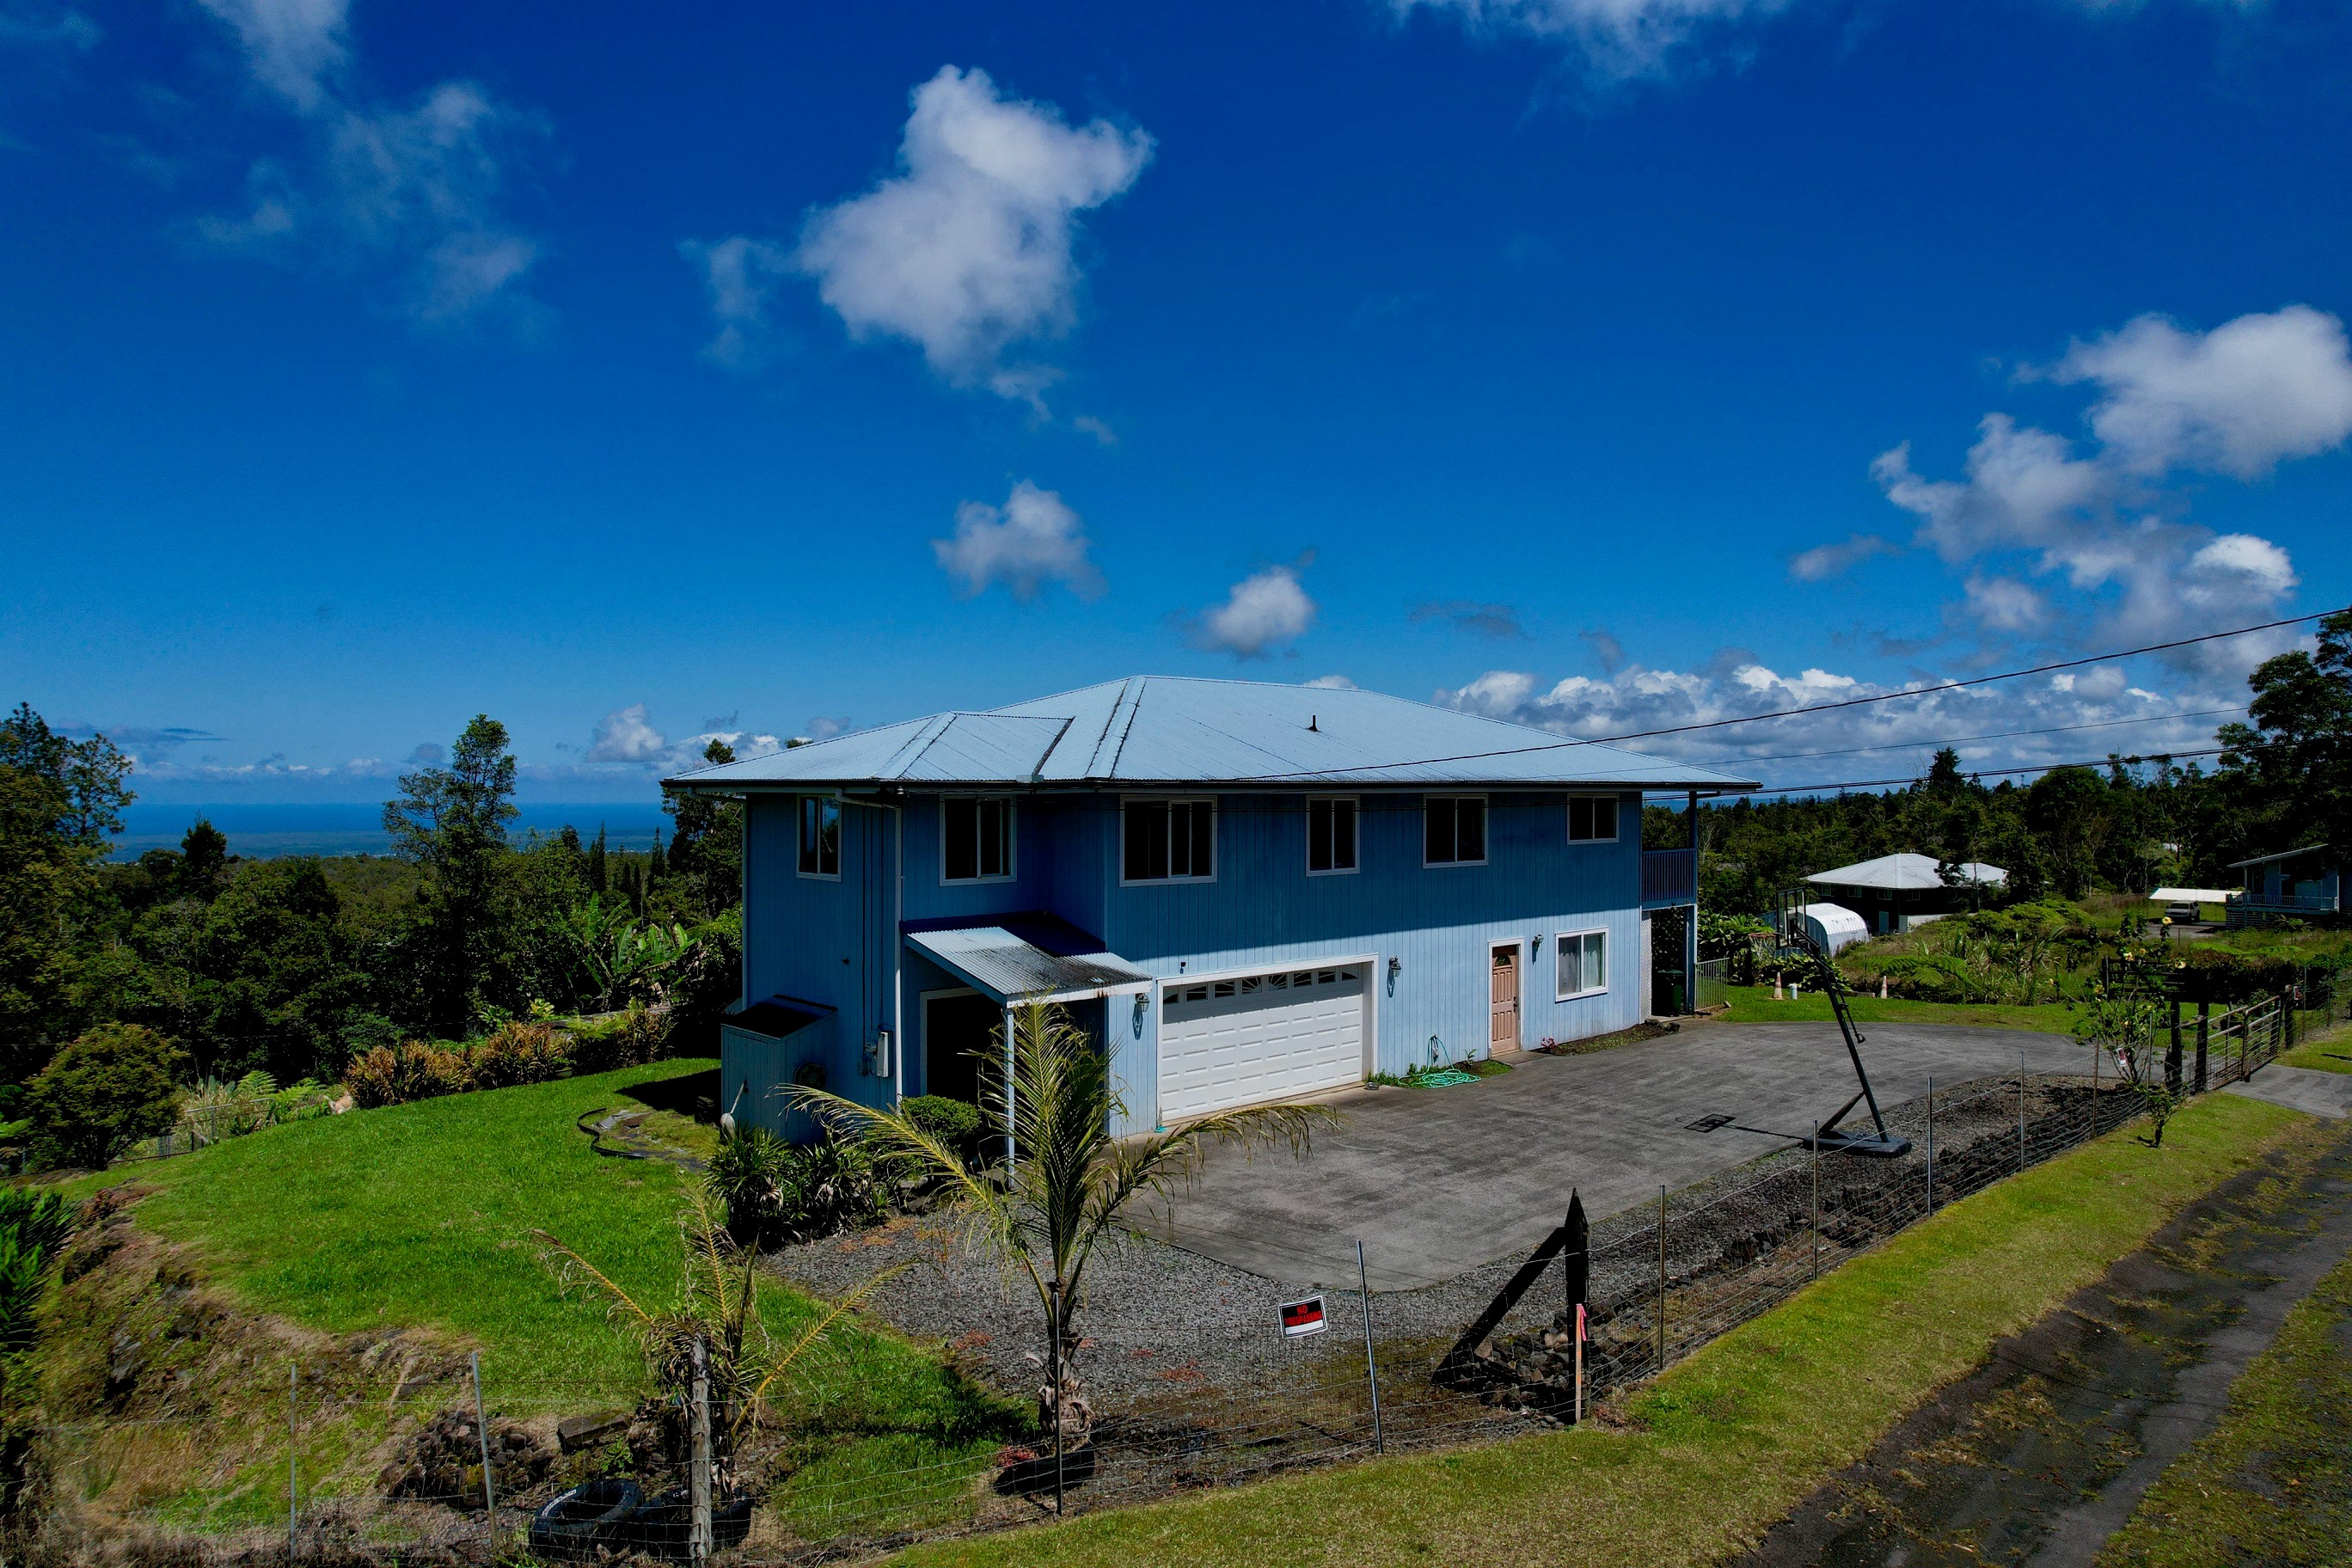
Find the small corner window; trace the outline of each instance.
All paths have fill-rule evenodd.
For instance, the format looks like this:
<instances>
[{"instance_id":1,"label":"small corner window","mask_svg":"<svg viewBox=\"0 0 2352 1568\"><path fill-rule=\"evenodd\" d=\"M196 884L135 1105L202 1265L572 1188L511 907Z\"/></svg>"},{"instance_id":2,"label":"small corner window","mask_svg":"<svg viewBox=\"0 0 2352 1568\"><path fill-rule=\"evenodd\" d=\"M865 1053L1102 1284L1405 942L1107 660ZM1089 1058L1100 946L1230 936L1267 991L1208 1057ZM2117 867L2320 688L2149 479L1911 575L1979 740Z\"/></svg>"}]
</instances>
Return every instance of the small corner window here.
<instances>
[{"instance_id":1,"label":"small corner window","mask_svg":"<svg viewBox=\"0 0 2352 1568\"><path fill-rule=\"evenodd\" d=\"M1214 874L1215 805L1213 800L1148 799L1125 801L1123 811L1123 880L1131 882L1212 879Z\"/></svg>"},{"instance_id":2,"label":"small corner window","mask_svg":"<svg viewBox=\"0 0 2352 1568\"><path fill-rule=\"evenodd\" d=\"M1358 869L1358 802L1352 798L1311 798L1307 804L1308 848L1307 868L1310 875L1353 872Z\"/></svg>"},{"instance_id":3,"label":"small corner window","mask_svg":"<svg viewBox=\"0 0 2352 1568\"><path fill-rule=\"evenodd\" d=\"M840 802L834 798L805 796L800 799L798 871L803 876L837 879L840 874Z\"/></svg>"},{"instance_id":4,"label":"small corner window","mask_svg":"<svg viewBox=\"0 0 2352 1568\"><path fill-rule=\"evenodd\" d=\"M1570 842L1613 842L1618 837L1619 801L1615 795L1571 796L1568 803L1568 837Z\"/></svg>"},{"instance_id":5,"label":"small corner window","mask_svg":"<svg viewBox=\"0 0 2352 1568\"><path fill-rule=\"evenodd\" d=\"M1486 860L1486 800L1481 796L1428 796L1424 802L1425 831L1425 863L1429 866L1482 864Z\"/></svg>"},{"instance_id":6,"label":"small corner window","mask_svg":"<svg viewBox=\"0 0 2352 1568\"><path fill-rule=\"evenodd\" d=\"M1607 934L1603 930L1585 932L1559 934L1555 939L1557 968L1556 997L1561 1000L1604 992L1607 988Z\"/></svg>"},{"instance_id":7,"label":"small corner window","mask_svg":"<svg viewBox=\"0 0 2352 1568\"><path fill-rule=\"evenodd\" d=\"M942 799L942 875L945 881L1008 880L1014 873L1014 802L1005 797L952 796Z\"/></svg>"}]
</instances>

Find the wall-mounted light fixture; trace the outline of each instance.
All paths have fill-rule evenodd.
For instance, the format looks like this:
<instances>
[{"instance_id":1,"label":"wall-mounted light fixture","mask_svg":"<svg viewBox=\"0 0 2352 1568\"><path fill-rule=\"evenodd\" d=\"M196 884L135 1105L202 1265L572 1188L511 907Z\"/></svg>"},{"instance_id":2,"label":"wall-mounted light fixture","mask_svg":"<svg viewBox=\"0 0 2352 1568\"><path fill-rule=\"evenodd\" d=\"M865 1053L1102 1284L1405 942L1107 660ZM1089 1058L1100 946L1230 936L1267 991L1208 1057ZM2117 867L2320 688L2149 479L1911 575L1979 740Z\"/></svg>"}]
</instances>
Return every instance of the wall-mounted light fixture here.
<instances>
[{"instance_id":1,"label":"wall-mounted light fixture","mask_svg":"<svg viewBox=\"0 0 2352 1568\"><path fill-rule=\"evenodd\" d=\"M1138 992L1135 996L1133 1008L1132 1029L1133 1037L1139 1040L1142 1037L1149 1007L1149 993Z\"/></svg>"},{"instance_id":2,"label":"wall-mounted light fixture","mask_svg":"<svg viewBox=\"0 0 2352 1568\"><path fill-rule=\"evenodd\" d=\"M1402 966L1401 957L1391 955L1387 962L1387 991L1389 995L1394 996L1398 978Z\"/></svg>"},{"instance_id":3,"label":"wall-mounted light fixture","mask_svg":"<svg viewBox=\"0 0 2352 1568\"><path fill-rule=\"evenodd\" d=\"M1529 948L1531 959L1539 955L1542 945L1545 939L1543 934L1538 933L1530 938Z\"/></svg>"}]
</instances>

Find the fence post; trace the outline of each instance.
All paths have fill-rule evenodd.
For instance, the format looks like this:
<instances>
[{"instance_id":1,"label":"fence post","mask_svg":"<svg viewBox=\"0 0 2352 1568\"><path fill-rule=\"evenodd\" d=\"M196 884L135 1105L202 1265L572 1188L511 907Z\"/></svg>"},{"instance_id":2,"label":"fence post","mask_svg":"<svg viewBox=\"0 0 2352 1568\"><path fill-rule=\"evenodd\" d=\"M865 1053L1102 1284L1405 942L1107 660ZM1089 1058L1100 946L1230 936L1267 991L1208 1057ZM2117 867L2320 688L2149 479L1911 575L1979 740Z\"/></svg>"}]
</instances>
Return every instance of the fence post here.
<instances>
[{"instance_id":1,"label":"fence post","mask_svg":"<svg viewBox=\"0 0 2352 1568\"><path fill-rule=\"evenodd\" d=\"M1932 1215L1934 1205L1935 1133L1934 1107L1934 1080L1931 1074L1927 1080L1926 1144L1926 1155L1927 1215Z\"/></svg>"},{"instance_id":2,"label":"fence post","mask_svg":"<svg viewBox=\"0 0 2352 1568\"><path fill-rule=\"evenodd\" d=\"M479 1371L479 1351L474 1351L468 1357L477 1421L478 1435L482 1462L482 1480L486 1516L486 1534L494 1558L497 1545L496 1504L491 1453L486 1418Z\"/></svg>"},{"instance_id":3,"label":"fence post","mask_svg":"<svg viewBox=\"0 0 2352 1568\"><path fill-rule=\"evenodd\" d=\"M2208 1052L2210 1027L2210 1001L2200 1000L2198 1007L2196 1047L2199 1061L2203 1061ZM2182 1086L2180 1054L2176 1047L2168 1063L2168 1088L2178 1097Z\"/></svg>"},{"instance_id":4,"label":"fence post","mask_svg":"<svg viewBox=\"0 0 2352 1568\"><path fill-rule=\"evenodd\" d=\"M2177 998L2171 1003L2168 1069L2168 1087L2177 1094L2180 1086L2180 1063L2182 1058L2183 1038L2179 1003Z\"/></svg>"},{"instance_id":5,"label":"fence post","mask_svg":"<svg viewBox=\"0 0 2352 1568\"><path fill-rule=\"evenodd\" d=\"M2027 1089L2025 1051L2020 1051L2019 1142L2019 1171L2021 1174L2027 1167Z\"/></svg>"},{"instance_id":6,"label":"fence post","mask_svg":"<svg viewBox=\"0 0 2352 1568\"><path fill-rule=\"evenodd\" d=\"M1817 1281L1820 1273L1821 1246L1820 1157L1819 1144L1820 1124L1817 1119L1813 1124L1812 1139L1810 1145L1811 1190L1811 1276Z\"/></svg>"},{"instance_id":7,"label":"fence post","mask_svg":"<svg viewBox=\"0 0 2352 1568\"><path fill-rule=\"evenodd\" d=\"M2194 1068L2194 1092L2202 1093L2207 1090L2209 1075L2209 1044L2204 1028L2200 1027L2197 1041Z\"/></svg>"},{"instance_id":8,"label":"fence post","mask_svg":"<svg viewBox=\"0 0 2352 1568\"><path fill-rule=\"evenodd\" d=\"M1384 1454L1384 1440L1374 1350L1374 1343L1364 1245L1360 1238L1356 1243L1359 1258L1360 1284L1368 1381L1370 1390L1375 1454Z\"/></svg>"},{"instance_id":9,"label":"fence post","mask_svg":"<svg viewBox=\"0 0 2352 1568\"><path fill-rule=\"evenodd\" d=\"M299 1510L299 1428L297 1419L297 1409L299 1399L299 1363L289 1362L288 1555L290 1563L297 1553L297 1529Z\"/></svg>"},{"instance_id":10,"label":"fence post","mask_svg":"<svg viewBox=\"0 0 2352 1568\"><path fill-rule=\"evenodd\" d=\"M1662 1374L1667 1365L1667 1329L1666 1308L1667 1273L1667 1187L1662 1184L1659 1190L1657 1302L1658 1371Z\"/></svg>"},{"instance_id":11,"label":"fence post","mask_svg":"<svg viewBox=\"0 0 2352 1568\"><path fill-rule=\"evenodd\" d=\"M2184 1080L2182 1038L2176 1027L2171 1036L2166 1058L2165 1070L2167 1089L2176 1097L2180 1094ZM2200 1047L2204 1037L2204 1023L2210 1003L2201 1000L2199 1005L2199 1036Z\"/></svg>"},{"instance_id":12,"label":"fence post","mask_svg":"<svg viewBox=\"0 0 2352 1568\"><path fill-rule=\"evenodd\" d=\"M706 1563L711 1554L713 1541L711 1494L711 1451L707 1353L704 1339L698 1332L693 1341L689 1423L690 1436L689 1490L690 1519L687 1552L690 1563ZM1057 1432L1060 1412L1055 1412Z\"/></svg>"}]
</instances>

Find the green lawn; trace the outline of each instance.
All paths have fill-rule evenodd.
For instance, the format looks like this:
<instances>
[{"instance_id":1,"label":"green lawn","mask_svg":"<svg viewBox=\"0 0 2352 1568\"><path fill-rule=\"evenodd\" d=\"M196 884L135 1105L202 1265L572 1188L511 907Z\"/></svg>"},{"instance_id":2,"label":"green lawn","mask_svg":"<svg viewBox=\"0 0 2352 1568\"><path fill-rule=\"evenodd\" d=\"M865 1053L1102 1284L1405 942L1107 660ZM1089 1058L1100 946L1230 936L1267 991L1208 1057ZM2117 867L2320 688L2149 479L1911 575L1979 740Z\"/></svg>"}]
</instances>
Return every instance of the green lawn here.
<instances>
[{"instance_id":1,"label":"green lawn","mask_svg":"<svg viewBox=\"0 0 2352 1568\"><path fill-rule=\"evenodd\" d=\"M2342 1416L2352 1397L2352 1261L2336 1268L2289 1316L2273 1343L2237 1379L2218 1427L2159 1477L2130 1520L2096 1559L2102 1568L2200 1568L2229 1562L2308 1565L2318 1568L2352 1562L2352 1428Z\"/></svg>"},{"instance_id":2,"label":"green lawn","mask_svg":"<svg viewBox=\"0 0 2352 1568\"><path fill-rule=\"evenodd\" d=\"M1072 1521L1064 1526L919 1547L906 1555L913 1564L1121 1565L1148 1561L1220 1564L1558 1563L1641 1568L1713 1563L1751 1541L1828 1476L1862 1457L1896 1419L1979 1363L1996 1340L2023 1328L2140 1245L2182 1205L2284 1141L2314 1147L2322 1133L2311 1118L2237 1096L2211 1095L2181 1110L2158 1151L2120 1132L1960 1202L1699 1352L1630 1399L1631 1432L1586 1428L1439 1455L1402 1458Z\"/></svg>"},{"instance_id":3,"label":"green lawn","mask_svg":"<svg viewBox=\"0 0 2352 1568\"><path fill-rule=\"evenodd\" d=\"M79 1189L131 1179L156 1188L135 1210L140 1226L198 1250L205 1275L255 1309L339 1334L384 1326L434 1328L480 1350L487 1390L505 1408L592 1408L632 1401L646 1385L636 1348L607 1321L602 1299L561 1289L527 1234L534 1226L554 1232L648 1306L669 1305L677 1286L680 1249L677 1220L685 1172L670 1163L599 1157L574 1123L586 1111L674 1102L661 1086L716 1065L707 1060L677 1060L534 1086L467 1094L278 1126L192 1154L79 1179ZM848 1405L834 1413L845 1425L876 1430L965 1431L964 1391L929 1353L895 1338L856 1333L844 1343ZM785 1331L813 1310L805 1298L774 1288L766 1292L772 1328Z\"/></svg>"},{"instance_id":4,"label":"green lawn","mask_svg":"<svg viewBox=\"0 0 2352 1568\"><path fill-rule=\"evenodd\" d=\"M2058 1034L2071 1033L2077 1013L2066 1004L2018 1005L1948 1004L1856 995L1848 1002L1856 1021L1947 1024L1979 1027L2021 1029ZM1735 1022L1831 1021L1833 1017L1827 996L1811 989L1795 1000L1774 1001L1770 986L1729 986L1730 1006L1723 1017Z\"/></svg>"},{"instance_id":5,"label":"green lawn","mask_svg":"<svg viewBox=\"0 0 2352 1568\"><path fill-rule=\"evenodd\" d=\"M2338 1026L2334 1027L2314 1029L2301 1038L2295 1049L2282 1056L2279 1059L2284 1065L2338 1073L2352 1072L2352 1026ZM2299 1031L2306 1026L2302 1019L2298 1019Z\"/></svg>"}]
</instances>

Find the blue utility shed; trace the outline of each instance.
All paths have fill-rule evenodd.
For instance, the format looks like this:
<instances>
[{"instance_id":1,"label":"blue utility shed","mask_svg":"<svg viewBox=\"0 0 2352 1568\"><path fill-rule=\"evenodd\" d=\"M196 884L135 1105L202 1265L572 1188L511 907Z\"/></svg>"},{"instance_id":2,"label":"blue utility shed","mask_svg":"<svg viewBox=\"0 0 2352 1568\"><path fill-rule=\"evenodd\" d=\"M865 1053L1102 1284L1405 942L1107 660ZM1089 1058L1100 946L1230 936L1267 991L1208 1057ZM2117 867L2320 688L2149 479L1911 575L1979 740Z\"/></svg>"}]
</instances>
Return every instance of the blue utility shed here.
<instances>
[{"instance_id":1,"label":"blue utility shed","mask_svg":"<svg viewBox=\"0 0 2352 1568\"><path fill-rule=\"evenodd\" d=\"M744 995L724 1032L724 1098L741 1117L797 1136L772 1089L806 1081L877 1106L914 1093L977 1097L982 1059L1010 1004L1033 995L1064 1003L1111 1054L1126 1108L1119 1131L1144 1130L1232 1107L1328 1093L1368 1076L1610 1033L1649 1016L1651 913L1696 906L1696 849L1642 850L1643 794L1712 795L1759 787L1729 773L1376 693L1223 680L1137 677L987 711L940 713L686 774L667 787L744 801Z\"/></svg>"}]
</instances>

